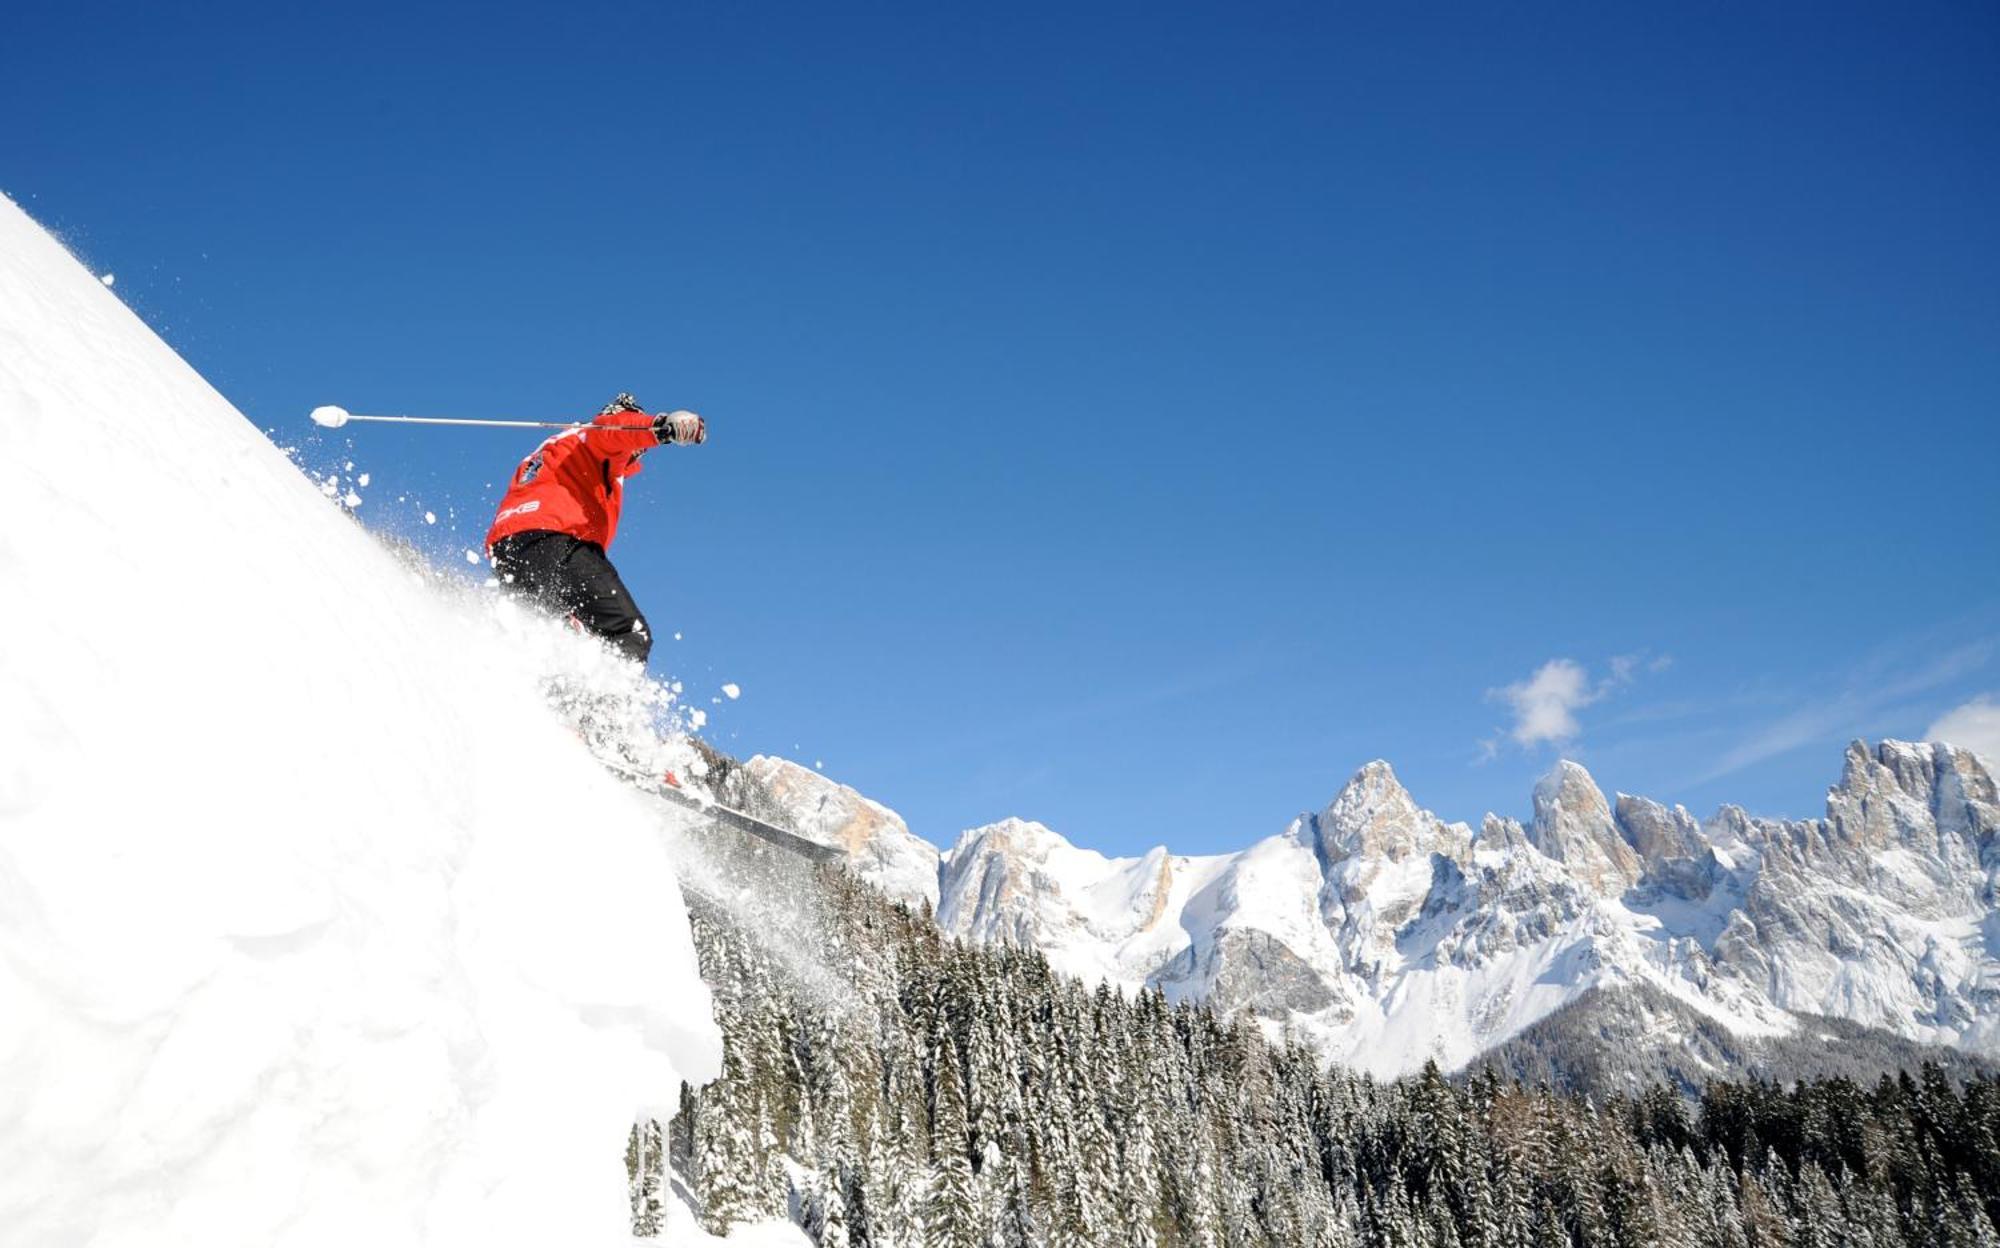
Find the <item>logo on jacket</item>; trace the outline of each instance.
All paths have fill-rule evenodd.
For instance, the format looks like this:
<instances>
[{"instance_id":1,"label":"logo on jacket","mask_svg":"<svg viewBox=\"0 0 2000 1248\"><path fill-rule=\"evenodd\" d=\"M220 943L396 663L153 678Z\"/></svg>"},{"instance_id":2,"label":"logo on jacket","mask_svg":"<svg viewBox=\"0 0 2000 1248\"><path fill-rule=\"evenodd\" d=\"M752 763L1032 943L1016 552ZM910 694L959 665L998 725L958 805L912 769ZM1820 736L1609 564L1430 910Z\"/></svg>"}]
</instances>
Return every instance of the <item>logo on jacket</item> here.
<instances>
[{"instance_id":1,"label":"logo on jacket","mask_svg":"<svg viewBox=\"0 0 2000 1248\"><path fill-rule=\"evenodd\" d=\"M495 524L514 516L528 514L539 510L541 500L530 500L514 507L501 510L495 517Z\"/></svg>"},{"instance_id":2,"label":"logo on jacket","mask_svg":"<svg viewBox=\"0 0 2000 1248\"><path fill-rule=\"evenodd\" d=\"M533 482L543 468L543 453L537 452L524 463L519 475L519 484L525 485Z\"/></svg>"}]
</instances>

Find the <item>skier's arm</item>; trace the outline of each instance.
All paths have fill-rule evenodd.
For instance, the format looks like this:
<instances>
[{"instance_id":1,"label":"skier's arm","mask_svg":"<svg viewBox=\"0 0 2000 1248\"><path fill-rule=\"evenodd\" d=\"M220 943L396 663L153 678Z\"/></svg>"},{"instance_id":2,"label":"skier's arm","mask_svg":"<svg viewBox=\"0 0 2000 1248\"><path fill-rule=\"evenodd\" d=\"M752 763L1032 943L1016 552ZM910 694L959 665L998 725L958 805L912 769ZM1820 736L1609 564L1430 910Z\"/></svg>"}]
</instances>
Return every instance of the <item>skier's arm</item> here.
<instances>
[{"instance_id":1,"label":"skier's arm","mask_svg":"<svg viewBox=\"0 0 2000 1248\"><path fill-rule=\"evenodd\" d=\"M592 423L590 436L584 440L594 453L605 459L642 452L659 444L654 427L655 418L643 412L617 412L598 415Z\"/></svg>"}]
</instances>

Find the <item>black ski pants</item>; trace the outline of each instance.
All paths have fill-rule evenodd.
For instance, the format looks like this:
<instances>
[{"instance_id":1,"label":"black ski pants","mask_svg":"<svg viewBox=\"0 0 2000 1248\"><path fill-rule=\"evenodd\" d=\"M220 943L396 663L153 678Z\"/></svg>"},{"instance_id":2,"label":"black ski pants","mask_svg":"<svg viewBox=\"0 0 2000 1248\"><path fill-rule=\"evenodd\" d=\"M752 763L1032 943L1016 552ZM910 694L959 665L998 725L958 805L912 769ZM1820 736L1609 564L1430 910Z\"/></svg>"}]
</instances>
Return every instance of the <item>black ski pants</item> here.
<instances>
[{"instance_id":1,"label":"black ski pants","mask_svg":"<svg viewBox=\"0 0 2000 1248\"><path fill-rule=\"evenodd\" d=\"M552 611L566 615L583 628L607 640L643 665L651 652L652 636L645 620L601 546L558 532L537 530L513 534L495 543L492 549L495 570L502 586L525 594Z\"/></svg>"}]
</instances>

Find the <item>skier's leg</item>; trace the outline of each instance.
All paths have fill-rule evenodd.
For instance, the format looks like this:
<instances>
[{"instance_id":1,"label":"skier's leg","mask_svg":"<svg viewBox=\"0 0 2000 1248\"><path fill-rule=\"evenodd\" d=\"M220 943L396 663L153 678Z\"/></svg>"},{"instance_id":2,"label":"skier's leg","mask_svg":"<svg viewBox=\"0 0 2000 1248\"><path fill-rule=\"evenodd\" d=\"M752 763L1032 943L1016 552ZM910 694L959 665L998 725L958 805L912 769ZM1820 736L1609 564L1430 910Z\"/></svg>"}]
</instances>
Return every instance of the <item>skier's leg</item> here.
<instances>
[{"instance_id":1,"label":"skier's leg","mask_svg":"<svg viewBox=\"0 0 2000 1248\"><path fill-rule=\"evenodd\" d=\"M550 611L565 615L571 611L572 589L564 567L564 560L579 543L570 535L549 531L527 531L504 538L493 546L494 570L502 588L529 597Z\"/></svg>"},{"instance_id":2,"label":"skier's leg","mask_svg":"<svg viewBox=\"0 0 2000 1248\"><path fill-rule=\"evenodd\" d=\"M601 547L559 532L531 531L507 537L493 547L495 570L504 588L524 593L552 611L567 615L580 626L610 642L642 665L649 656L652 640L646 621Z\"/></svg>"},{"instance_id":3,"label":"skier's leg","mask_svg":"<svg viewBox=\"0 0 2000 1248\"><path fill-rule=\"evenodd\" d=\"M576 618L590 631L604 638L642 665L648 659L653 639L644 616L600 546L580 541L568 554L563 563L565 579L569 587L569 607Z\"/></svg>"}]
</instances>

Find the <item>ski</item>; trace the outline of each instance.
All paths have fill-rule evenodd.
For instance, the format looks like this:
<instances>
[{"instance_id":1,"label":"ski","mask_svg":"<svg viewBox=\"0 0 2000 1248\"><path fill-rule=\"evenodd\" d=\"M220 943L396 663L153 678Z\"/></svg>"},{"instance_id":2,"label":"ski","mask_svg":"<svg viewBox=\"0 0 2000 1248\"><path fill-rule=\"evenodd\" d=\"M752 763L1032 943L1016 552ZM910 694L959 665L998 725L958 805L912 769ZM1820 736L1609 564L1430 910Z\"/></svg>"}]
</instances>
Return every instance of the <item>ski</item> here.
<instances>
[{"instance_id":1,"label":"ski","mask_svg":"<svg viewBox=\"0 0 2000 1248\"><path fill-rule=\"evenodd\" d=\"M817 843L739 810L716 802L705 801L657 776L649 775L626 763L599 757L599 761L609 770L639 790L687 812L708 816L714 822L733 828L816 863L835 861L843 856L839 849Z\"/></svg>"},{"instance_id":2,"label":"ski","mask_svg":"<svg viewBox=\"0 0 2000 1248\"><path fill-rule=\"evenodd\" d=\"M736 809L716 803L704 802L681 790L663 782L656 782L650 791L671 804L695 813L708 815L712 819L816 862L831 862L843 856L839 849L814 842Z\"/></svg>"}]
</instances>

